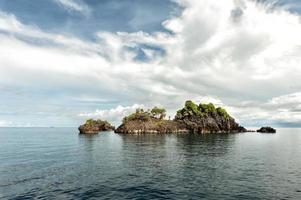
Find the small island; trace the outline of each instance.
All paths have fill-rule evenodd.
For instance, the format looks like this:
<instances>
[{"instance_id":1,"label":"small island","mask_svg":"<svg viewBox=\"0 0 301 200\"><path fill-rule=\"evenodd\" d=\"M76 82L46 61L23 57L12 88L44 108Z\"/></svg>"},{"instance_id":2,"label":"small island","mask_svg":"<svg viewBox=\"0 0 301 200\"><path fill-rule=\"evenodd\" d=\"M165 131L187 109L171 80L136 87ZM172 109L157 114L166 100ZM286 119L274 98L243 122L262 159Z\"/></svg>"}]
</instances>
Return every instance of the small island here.
<instances>
[{"instance_id":1,"label":"small island","mask_svg":"<svg viewBox=\"0 0 301 200\"><path fill-rule=\"evenodd\" d=\"M164 118L166 114L166 110L163 108L154 107L153 109L145 111L142 109L137 109L136 112L131 114L131 115L124 117L122 123L115 131L115 133L130 134L156 133L158 134L175 133L187 133L188 131L184 123L180 123L173 120L165 120Z\"/></svg>"},{"instance_id":2,"label":"small island","mask_svg":"<svg viewBox=\"0 0 301 200\"><path fill-rule=\"evenodd\" d=\"M96 134L102 131L114 131L115 129L115 127L110 124L110 123L106 121L98 120L88 119L85 124L82 125L78 128L80 132L80 134Z\"/></svg>"},{"instance_id":3,"label":"small island","mask_svg":"<svg viewBox=\"0 0 301 200\"><path fill-rule=\"evenodd\" d=\"M156 107L150 110L145 111L142 109L137 109L136 112L124 118L122 123L115 131L115 133L130 134L137 134L154 133L158 134L171 133L231 133L248 132L245 128L236 123L234 119L228 114L226 110L220 107L216 108L212 103L206 104L201 103L198 105L188 99L182 109L178 110L176 115L173 120L165 120L166 111L164 108L160 108Z\"/></svg>"},{"instance_id":4,"label":"small island","mask_svg":"<svg viewBox=\"0 0 301 200\"><path fill-rule=\"evenodd\" d=\"M146 110L139 108L133 113L123 118L122 123L117 129L108 122L99 119L97 120L90 119L84 124L79 127L80 134L96 134L103 131L114 131L115 133L126 134L149 134L192 133L197 133L201 134L208 133L231 133L254 132L246 129L238 124L233 117L231 117L225 109L221 107L215 107L212 103L206 104L203 103L197 104L190 100L186 100L184 107L178 110L173 120L169 119L165 119L166 115L166 110L163 108L155 107L149 110ZM275 129L271 127L262 127L255 132L266 133L276 133Z\"/></svg>"},{"instance_id":5,"label":"small island","mask_svg":"<svg viewBox=\"0 0 301 200\"><path fill-rule=\"evenodd\" d=\"M262 133L276 133L276 129L275 129L271 127L262 127L258 130L257 131L257 132Z\"/></svg>"}]
</instances>

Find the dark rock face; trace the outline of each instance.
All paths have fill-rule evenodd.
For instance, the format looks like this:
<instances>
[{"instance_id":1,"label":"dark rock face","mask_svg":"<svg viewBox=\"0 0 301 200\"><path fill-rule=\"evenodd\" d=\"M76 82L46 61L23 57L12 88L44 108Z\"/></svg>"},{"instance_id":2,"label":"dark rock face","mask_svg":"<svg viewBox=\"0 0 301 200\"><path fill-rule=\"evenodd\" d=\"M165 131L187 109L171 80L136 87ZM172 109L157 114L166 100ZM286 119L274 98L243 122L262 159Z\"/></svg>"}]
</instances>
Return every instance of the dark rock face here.
<instances>
[{"instance_id":1,"label":"dark rock face","mask_svg":"<svg viewBox=\"0 0 301 200\"><path fill-rule=\"evenodd\" d=\"M215 108L213 104L203 104L197 105L190 101L187 101L184 108L178 111L175 120L184 123L189 130L194 133L229 133L248 132L245 128L236 123L234 119L222 108Z\"/></svg>"},{"instance_id":2,"label":"dark rock face","mask_svg":"<svg viewBox=\"0 0 301 200\"><path fill-rule=\"evenodd\" d=\"M78 128L80 132L80 134L96 134L102 131L113 131L115 128L109 122L100 120L96 120L88 119L85 124L82 125Z\"/></svg>"},{"instance_id":3,"label":"dark rock face","mask_svg":"<svg viewBox=\"0 0 301 200\"><path fill-rule=\"evenodd\" d=\"M239 125L224 109L220 108L215 108L213 104L203 104L197 105L190 101L186 101L184 108L178 111L176 116L174 120L164 120L153 117L147 112L139 110L124 119L122 124L114 131L117 133L132 134L153 133L229 133L248 132L245 128Z\"/></svg>"},{"instance_id":4,"label":"dark rock face","mask_svg":"<svg viewBox=\"0 0 301 200\"><path fill-rule=\"evenodd\" d=\"M237 123L235 121L232 117L227 118L227 119L215 113L210 113L200 117L196 115L187 115L180 118L177 118L174 120L184 123L189 130L194 133L229 133L248 132L245 128L241 126Z\"/></svg>"},{"instance_id":5,"label":"dark rock face","mask_svg":"<svg viewBox=\"0 0 301 200\"><path fill-rule=\"evenodd\" d=\"M276 129L275 129L271 127L262 127L258 130L257 131L257 132L264 133L276 133Z\"/></svg>"}]
</instances>

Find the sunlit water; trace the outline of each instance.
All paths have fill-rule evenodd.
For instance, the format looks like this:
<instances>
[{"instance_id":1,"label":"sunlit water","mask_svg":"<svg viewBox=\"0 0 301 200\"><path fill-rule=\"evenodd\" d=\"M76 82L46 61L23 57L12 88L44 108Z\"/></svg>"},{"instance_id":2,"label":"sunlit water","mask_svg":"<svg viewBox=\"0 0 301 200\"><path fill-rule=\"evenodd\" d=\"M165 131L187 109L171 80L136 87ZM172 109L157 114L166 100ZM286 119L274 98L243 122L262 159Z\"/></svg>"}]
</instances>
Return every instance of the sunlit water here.
<instances>
[{"instance_id":1,"label":"sunlit water","mask_svg":"<svg viewBox=\"0 0 301 200\"><path fill-rule=\"evenodd\" d=\"M120 135L109 132L102 133L92 136L78 135L76 128L0 128L0 198L7 199L163 199L288 199L301 199L301 129L278 129L278 134L262 134L254 133L218 135Z\"/></svg>"}]
</instances>

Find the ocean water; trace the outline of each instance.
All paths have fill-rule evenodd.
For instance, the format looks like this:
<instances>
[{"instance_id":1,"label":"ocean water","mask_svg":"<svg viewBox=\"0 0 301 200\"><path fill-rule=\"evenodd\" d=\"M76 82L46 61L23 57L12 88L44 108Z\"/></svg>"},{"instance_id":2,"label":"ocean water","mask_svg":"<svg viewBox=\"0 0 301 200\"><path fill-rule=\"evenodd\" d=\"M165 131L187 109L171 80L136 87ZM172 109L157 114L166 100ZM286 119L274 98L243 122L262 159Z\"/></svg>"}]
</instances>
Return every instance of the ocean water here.
<instances>
[{"instance_id":1,"label":"ocean water","mask_svg":"<svg viewBox=\"0 0 301 200\"><path fill-rule=\"evenodd\" d=\"M301 129L278 129L277 134L266 134L252 133L221 135L120 135L110 132L106 132L92 136L78 135L76 128L0 128L0 199L143 199L265 199L301 199Z\"/></svg>"}]
</instances>

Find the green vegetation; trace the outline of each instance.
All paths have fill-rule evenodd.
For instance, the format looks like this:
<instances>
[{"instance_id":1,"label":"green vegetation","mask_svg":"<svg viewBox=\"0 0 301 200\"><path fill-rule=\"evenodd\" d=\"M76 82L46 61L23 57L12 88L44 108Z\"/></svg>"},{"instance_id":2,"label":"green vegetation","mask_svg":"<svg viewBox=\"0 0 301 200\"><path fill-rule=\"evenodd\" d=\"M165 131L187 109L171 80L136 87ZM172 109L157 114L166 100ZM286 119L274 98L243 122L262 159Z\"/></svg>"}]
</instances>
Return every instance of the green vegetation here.
<instances>
[{"instance_id":1,"label":"green vegetation","mask_svg":"<svg viewBox=\"0 0 301 200\"><path fill-rule=\"evenodd\" d=\"M225 109L220 107L216 108L212 103L207 104L201 103L198 105L193 102L194 101L188 100L185 103L185 107L179 110L178 110L175 118L178 119L183 119L183 117L188 116L196 116L201 117L201 118L209 115L213 116L213 117L218 115L223 117L224 119L229 120L230 116ZM146 110L139 108L135 110L137 111L123 118L123 123L127 122L128 121L136 120L147 121L151 119L157 119L161 121L166 117L166 110L163 108L155 107L150 110L144 111Z\"/></svg>"},{"instance_id":2,"label":"green vegetation","mask_svg":"<svg viewBox=\"0 0 301 200\"><path fill-rule=\"evenodd\" d=\"M99 119L98 120L88 119L85 124L89 126L99 125L110 126L111 126L109 122L108 121L104 121Z\"/></svg>"},{"instance_id":3,"label":"green vegetation","mask_svg":"<svg viewBox=\"0 0 301 200\"><path fill-rule=\"evenodd\" d=\"M130 115L123 118L123 123L127 122L128 121L136 120L147 121L149 120L151 116L149 112L150 111L145 111L141 108L137 108L135 112L135 113L130 114Z\"/></svg>"},{"instance_id":4,"label":"green vegetation","mask_svg":"<svg viewBox=\"0 0 301 200\"><path fill-rule=\"evenodd\" d=\"M94 124L95 122L96 121L92 119L88 119L88 121L87 119L85 124L90 125Z\"/></svg>"},{"instance_id":5,"label":"green vegetation","mask_svg":"<svg viewBox=\"0 0 301 200\"><path fill-rule=\"evenodd\" d=\"M133 113L123 118L123 123L127 122L128 121L136 120L147 121L151 119L152 118L157 118L155 119L163 120L165 118L166 114L166 110L163 108L155 107L150 110L144 111L144 109L140 108L136 109L135 113Z\"/></svg>"},{"instance_id":6,"label":"green vegetation","mask_svg":"<svg viewBox=\"0 0 301 200\"><path fill-rule=\"evenodd\" d=\"M151 109L150 114L151 112L151 116L161 120L165 118L166 114L166 110L163 108L153 107L155 108Z\"/></svg>"},{"instance_id":7,"label":"green vegetation","mask_svg":"<svg viewBox=\"0 0 301 200\"><path fill-rule=\"evenodd\" d=\"M191 111L195 114L199 113L198 112L198 107L195 103L190 100L189 100L185 102L185 109L189 111Z\"/></svg>"},{"instance_id":8,"label":"green vegetation","mask_svg":"<svg viewBox=\"0 0 301 200\"><path fill-rule=\"evenodd\" d=\"M226 119L228 120L230 117L230 116L224 108L219 107L216 109L218 114L221 116L222 116Z\"/></svg>"},{"instance_id":9,"label":"green vegetation","mask_svg":"<svg viewBox=\"0 0 301 200\"><path fill-rule=\"evenodd\" d=\"M207 113L214 112L216 111L215 107L212 103L206 104L204 104L200 103L198 107L198 110L201 112Z\"/></svg>"},{"instance_id":10,"label":"green vegetation","mask_svg":"<svg viewBox=\"0 0 301 200\"><path fill-rule=\"evenodd\" d=\"M216 113L221 116L223 116L226 120L230 119L230 115L226 112L226 110L220 107L216 108L215 107L212 103L207 104L201 103L198 105L191 101L192 100L187 100L185 103L185 107L177 111L176 118L179 119L183 118L184 116L191 115L196 115L200 117L204 117L206 115Z\"/></svg>"},{"instance_id":11,"label":"green vegetation","mask_svg":"<svg viewBox=\"0 0 301 200\"><path fill-rule=\"evenodd\" d=\"M181 109L177 111L176 118L178 115L178 117L186 115L191 115L198 114L199 112L198 107L195 103L190 100L187 100L185 103L185 104L184 108Z\"/></svg>"}]
</instances>

